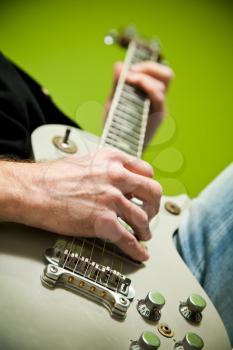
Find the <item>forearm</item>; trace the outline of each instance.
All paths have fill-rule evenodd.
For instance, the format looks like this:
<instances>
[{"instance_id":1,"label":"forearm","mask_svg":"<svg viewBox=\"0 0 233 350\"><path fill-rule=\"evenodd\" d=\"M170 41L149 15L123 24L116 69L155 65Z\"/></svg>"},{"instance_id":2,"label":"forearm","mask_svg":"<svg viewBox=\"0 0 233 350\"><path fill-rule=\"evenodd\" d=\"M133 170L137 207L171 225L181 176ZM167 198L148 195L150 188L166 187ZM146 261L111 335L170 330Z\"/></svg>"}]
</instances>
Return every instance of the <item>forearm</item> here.
<instances>
[{"instance_id":1,"label":"forearm","mask_svg":"<svg viewBox=\"0 0 233 350\"><path fill-rule=\"evenodd\" d=\"M33 183L34 174L35 174L34 168L36 164L18 162L8 161L1 160L0 163L0 221L5 221L23 223L27 224L27 215L30 215L35 198L36 188Z\"/></svg>"}]
</instances>

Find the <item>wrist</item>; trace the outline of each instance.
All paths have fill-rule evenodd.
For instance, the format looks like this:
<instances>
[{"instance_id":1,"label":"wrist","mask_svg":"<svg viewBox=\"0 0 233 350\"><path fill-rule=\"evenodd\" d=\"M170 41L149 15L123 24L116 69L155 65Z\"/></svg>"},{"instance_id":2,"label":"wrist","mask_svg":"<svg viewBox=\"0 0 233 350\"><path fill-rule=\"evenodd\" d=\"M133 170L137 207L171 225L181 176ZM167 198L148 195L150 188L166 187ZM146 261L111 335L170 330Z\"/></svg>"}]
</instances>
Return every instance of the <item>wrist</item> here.
<instances>
[{"instance_id":1,"label":"wrist","mask_svg":"<svg viewBox=\"0 0 233 350\"><path fill-rule=\"evenodd\" d=\"M40 180L39 177L38 165L35 163L27 163L6 161L2 161L1 164L0 196L0 205L1 203L0 217L1 221L15 222L29 225L32 224L33 218L38 215L36 208L39 207L39 201L43 200L42 196L38 193L39 191L38 184Z\"/></svg>"}]
</instances>

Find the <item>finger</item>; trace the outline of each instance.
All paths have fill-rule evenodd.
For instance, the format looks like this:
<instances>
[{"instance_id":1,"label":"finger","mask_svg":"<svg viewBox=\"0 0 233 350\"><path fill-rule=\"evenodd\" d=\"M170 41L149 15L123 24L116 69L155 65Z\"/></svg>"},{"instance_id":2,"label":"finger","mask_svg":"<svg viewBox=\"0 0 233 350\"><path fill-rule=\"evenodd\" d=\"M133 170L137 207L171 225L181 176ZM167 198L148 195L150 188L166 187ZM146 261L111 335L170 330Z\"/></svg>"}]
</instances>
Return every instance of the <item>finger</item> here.
<instances>
[{"instance_id":1,"label":"finger","mask_svg":"<svg viewBox=\"0 0 233 350\"><path fill-rule=\"evenodd\" d=\"M125 197L121 194L121 196L118 203L116 212L126 223L130 225L135 233L136 236L141 240L148 240L152 237L149 225L149 220L147 212L136 205L130 201Z\"/></svg>"},{"instance_id":2,"label":"finger","mask_svg":"<svg viewBox=\"0 0 233 350\"><path fill-rule=\"evenodd\" d=\"M143 91L148 95L152 103L157 105L159 107L156 109L163 111L164 107L165 95L166 87L164 83L160 81L153 78L152 77L142 73L138 73L128 72L126 79L127 82L135 86L136 86Z\"/></svg>"},{"instance_id":3,"label":"finger","mask_svg":"<svg viewBox=\"0 0 233 350\"><path fill-rule=\"evenodd\" d=\"M144 208L150 221L158 212L162 193L162 188L160 184L156 181L142 176L131 173L129 173L127 178L125 182L120 184L120 189L124 194L131 193L135 197L143 201Z\"/></svg>"},{"instance_id":4,"label":"finger","mask_svg":"<svg viewBox=\"0 0 233 350\"><path fill-rule=\"evenodd\" d=\"M138 261L145 261L149 259L149 254L136 238L135 236L130 233L118 222L117 223L118 230L122 232L121 237L121 238L116 244L119 248L133 259L133 260Z\"/></svg>"},{"instance_id":5,"label":"finger","mask_svg":"<svg viewBox=\"0 0 233 350\"><path fill-rule=\"evenodd\" d=\"M137 261L143 261L148 260L149 254L138 241L135 236L130 233L119 221L115 213L110 213L108 214L104 214L96 220L96 228L97 236L100 232L100 237L105 238L103 239L108 239L118 246L122 251L128 255L133 259Z\"/></svg>"},{"instance_id":6,"label":"finger","mask_svg":"<svg viewBox=\"0 0 233 350\"><path fill-rule=\"evenodd\" d=\"M139 175L145 176L153 179L154 173L153 167L150 164L143 160L133 157L132 158L126 159L123 164L124 167L129 171Z\"/></svg>"},{"instance_id":7,"label":"finger","mask_svg":"<svg viewBox=\"0 0 233 350\"><path fill-rule=\"evenodd\" d=\"M112 179L114 186L118 182L123 182L125 181L125 177L127 174L126 170L127 170L134 173L151 178L153 178L154 174L154 173L153 169L151 165L145 161L125 153L116 149L106 147L105 150L108 150L110 158L111 158L111 162L109 166L109 175ZM121 164L118 163L120 162Z\"/></svg>"},{"instance_id":8,"label":"finger","mask_svg":"<svg viewBox=\"0 0 233 350\"><path fill-rule=\"evenodd\" d=\"M168 66L163 65L156 62L146 61L145 62L141 62L136 64L131 67L131 70L135 72L142 73L149 75L154 78L163 81L167 86L175 74L173 72Z\"/></svg>"}]
</instances>

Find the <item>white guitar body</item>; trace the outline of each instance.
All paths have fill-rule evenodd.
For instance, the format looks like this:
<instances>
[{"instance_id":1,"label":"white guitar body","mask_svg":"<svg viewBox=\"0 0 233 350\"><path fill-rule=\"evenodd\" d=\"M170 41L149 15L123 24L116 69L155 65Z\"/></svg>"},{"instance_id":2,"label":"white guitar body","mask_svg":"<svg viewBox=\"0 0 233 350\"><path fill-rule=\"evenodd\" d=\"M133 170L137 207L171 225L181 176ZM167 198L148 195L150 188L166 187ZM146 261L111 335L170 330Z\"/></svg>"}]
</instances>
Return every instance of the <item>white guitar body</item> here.
<instances>
[{"instance_id":1,"label":"white guitar body","mask_svg":"<svg viewBox=\"0 0 233 350\"><path fill-rule=\"evenodd\" d=\"M190 200L184 195L172 198L163 197L159 214L151 223L153 234L152 240L147 244L151 257L144 267L138 268L133 268L128 264L124 274L131 279L136 295L130 305L125 319L120 321L110 316L106 308L84 296L61 288L49 289L44 287L41 282L41 276L45 266L44 253L47 248L52 247L58 236L54 234L31 228L13 224L0 223L0 350L85 350L89 349L102 350L128 350L132 340L138 340L142 332L148 330L159 336L161 342L160 349L165 350L174 349L177 342L182 340L189 331L198 334L204 341L204 349L213 350L227 350L231 349L230 343L223 324L215 308L206 294L190 272L174 248L172 238L173 234L179 225L180 218L188 208ZM67 127L62 125L49 125L38 128L32 135L32 144L36 161L47 160L65 156L65 154L56 148L52 142L55 135L64 135ZM166 303L161 312L161 318L159 322L148 322L138 312L136 307L139 299L144 299L149 291L158 291L164 295ZM185 301L193 292L203 296L208 305L203 312L203 318L200 324L195 325L188 322L179 311L180 302ZM77 146L79 153L88 153L97 148L99 139L90 134L71 127L71 138ZM169 199L181 208L181 215L173 215L166 210L164 206ZM162 323L166 323L174 334L170 338L163 336L158 330L158 326Z\"/></svg>"}]
</instances>

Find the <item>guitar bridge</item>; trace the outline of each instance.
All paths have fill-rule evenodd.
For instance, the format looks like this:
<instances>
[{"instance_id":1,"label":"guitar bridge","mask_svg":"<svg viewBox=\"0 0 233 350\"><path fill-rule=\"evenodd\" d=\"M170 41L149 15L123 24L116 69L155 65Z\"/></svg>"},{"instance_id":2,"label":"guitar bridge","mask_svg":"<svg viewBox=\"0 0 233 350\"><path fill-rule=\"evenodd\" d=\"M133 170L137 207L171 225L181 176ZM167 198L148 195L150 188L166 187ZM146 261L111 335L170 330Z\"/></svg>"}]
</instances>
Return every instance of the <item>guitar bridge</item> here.
<instances>
[{"instance_id":1,"label":"guitar bridge","mask_svg":"<svg viewBox=\"0 0 233 350\"><path fill-rule=\"evenodd\" d=\"M126 317L127 311L130 305L130 301L134 298L135 292L131 285L131 280L125 276L112 266L119 264L119 259L115 260L116 256L105 249L106 247L99 246L95 241L88 239L74 239L72 240L59 240L56 244L54 248L50 248L46 250L45 257L49 263L45 268L41 279L44 286L51 288L59 286L72 290L97 302L104 305L109 311L111 316L123 319ZM108 261L109 265L104 263Z\"/></svg>"}]
</instances>

